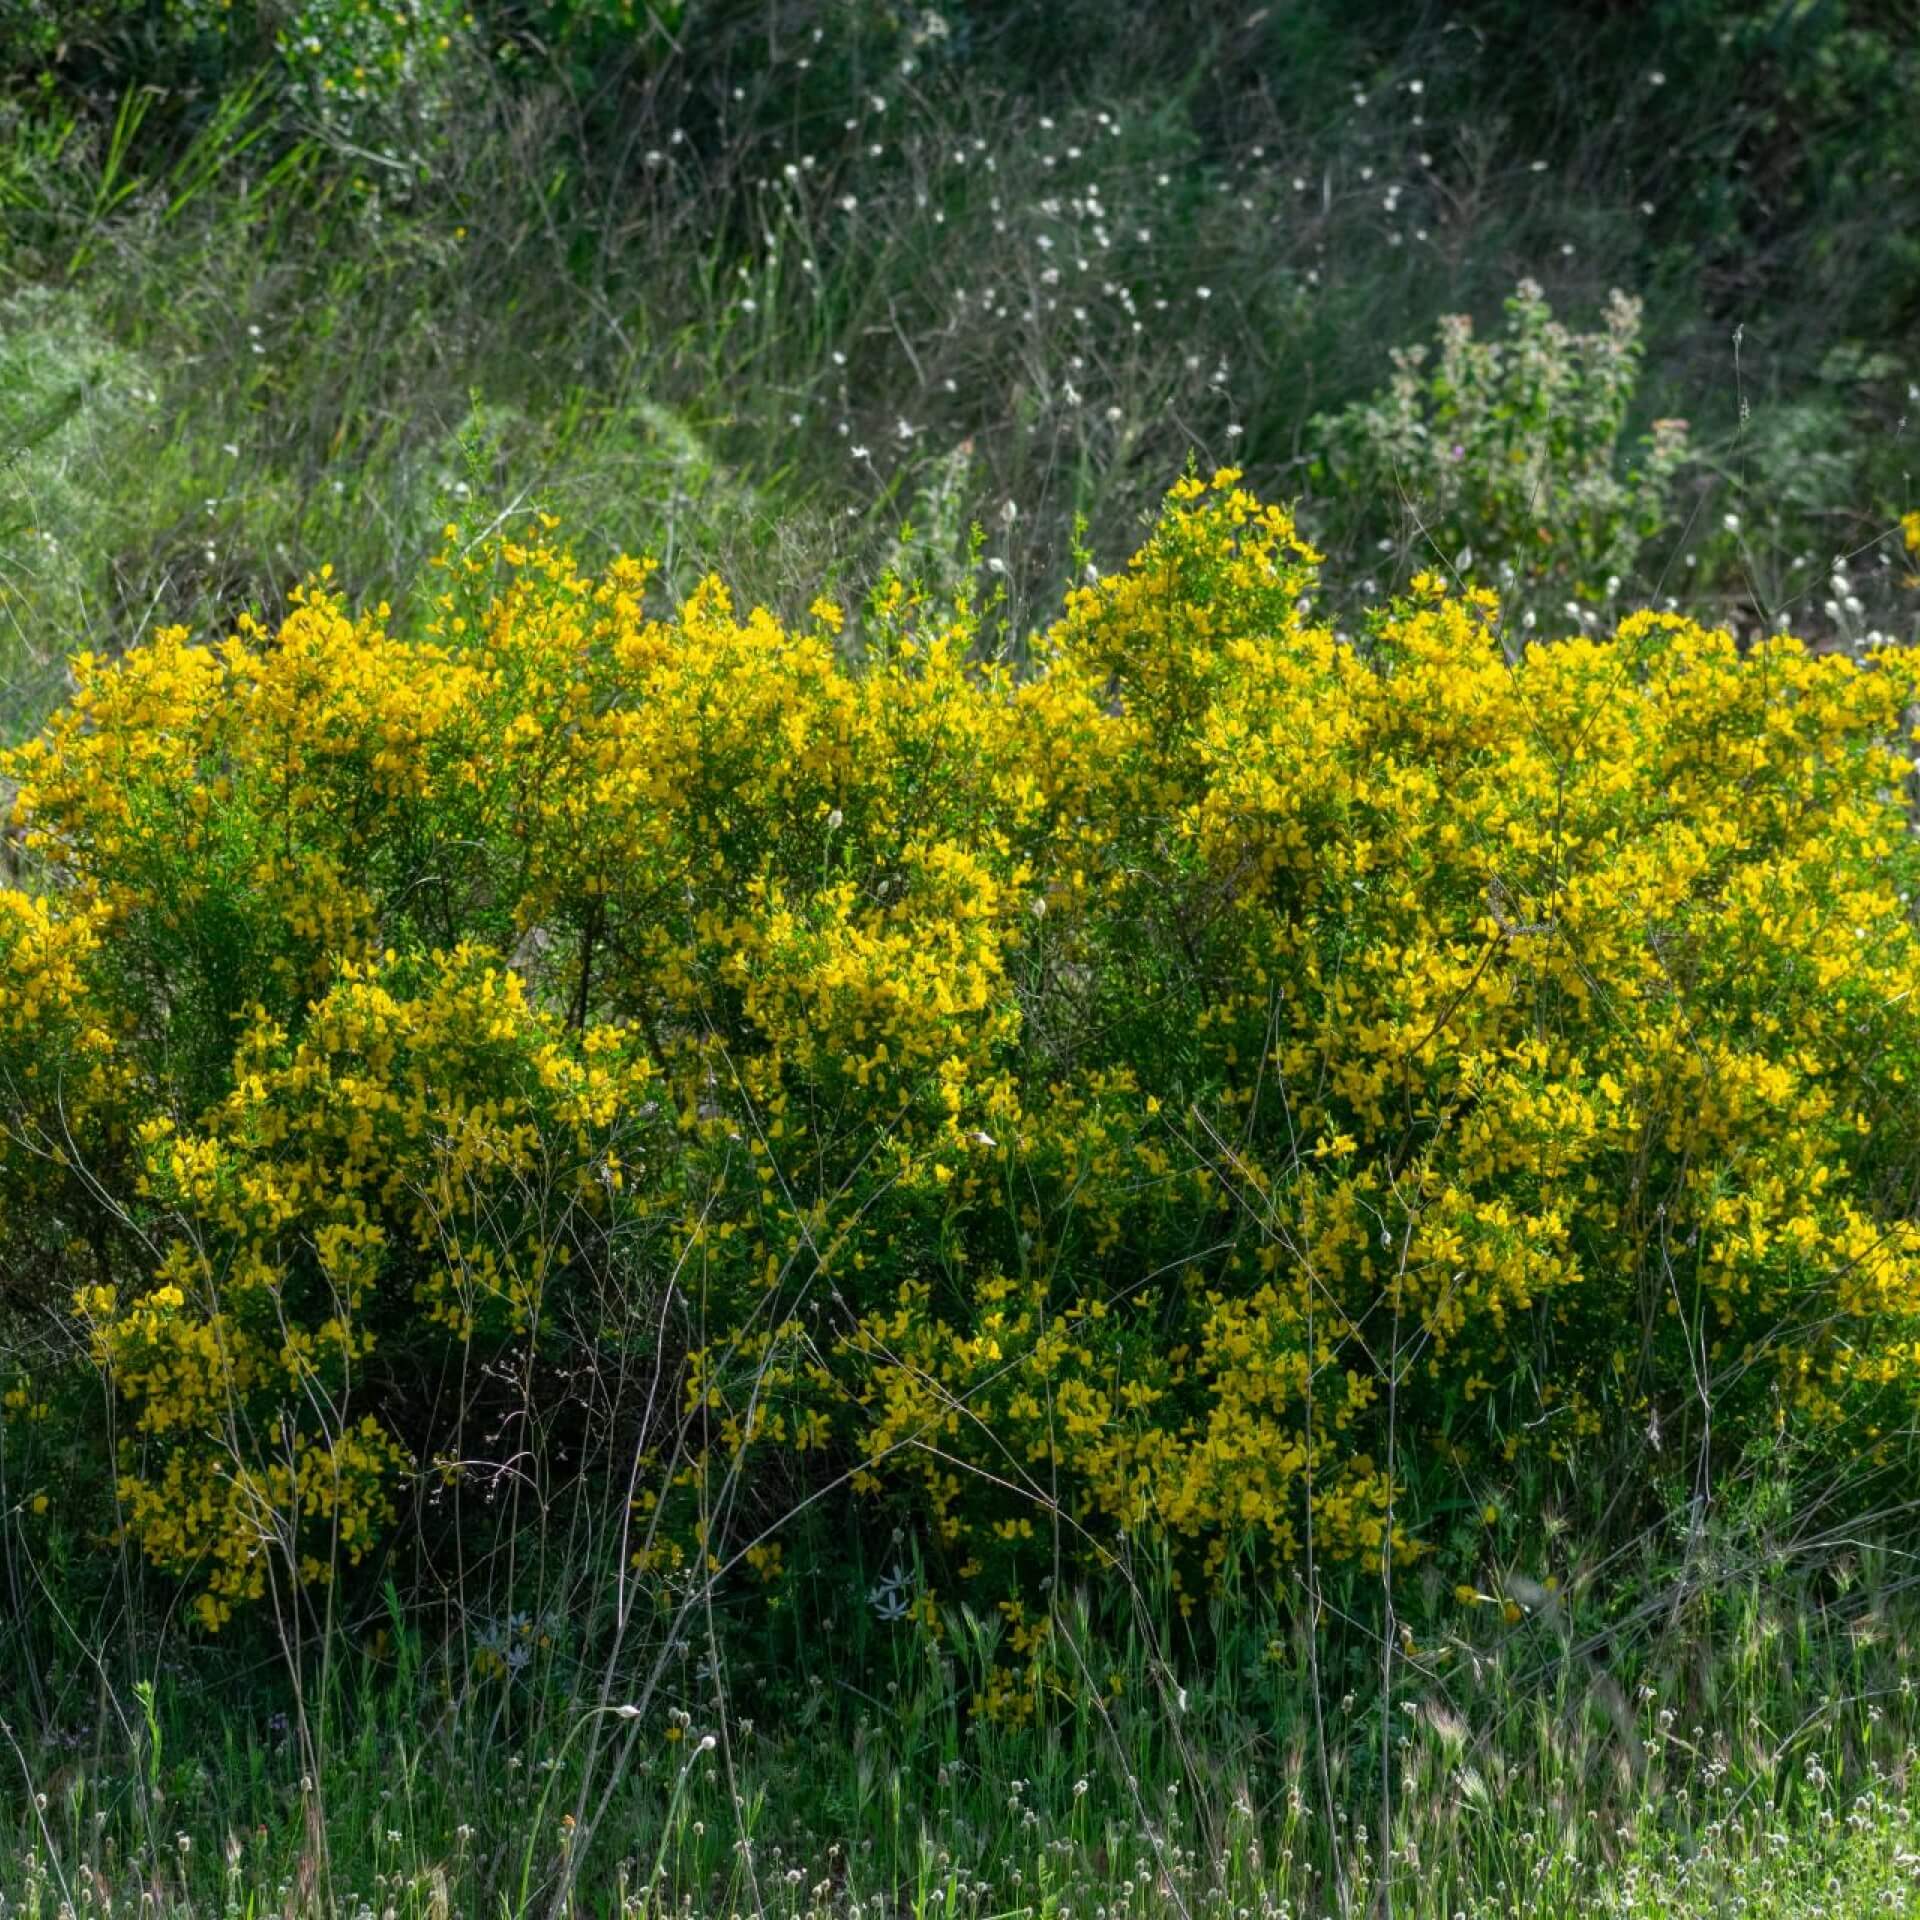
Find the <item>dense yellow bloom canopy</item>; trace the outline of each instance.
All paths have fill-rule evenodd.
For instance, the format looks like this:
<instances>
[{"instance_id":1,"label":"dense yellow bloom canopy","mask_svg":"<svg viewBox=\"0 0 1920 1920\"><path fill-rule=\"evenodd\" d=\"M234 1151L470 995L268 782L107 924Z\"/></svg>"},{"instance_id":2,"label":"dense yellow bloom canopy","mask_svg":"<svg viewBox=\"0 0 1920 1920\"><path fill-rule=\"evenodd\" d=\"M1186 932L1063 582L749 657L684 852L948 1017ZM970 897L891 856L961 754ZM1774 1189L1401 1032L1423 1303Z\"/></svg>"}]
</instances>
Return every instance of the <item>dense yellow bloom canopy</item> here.
<instances>
[{"instance_id":1,"label":"dense yellow bloom canopy","mask_svg":"<svg viewBox=\"0 0 1920 1920\"><path fill-rule=\"evenodd\" d=\"M637 561L587 579L554 544L449 546L431 618L410 635L316 587L281 627L202 646L176 630L112 663L80 659L73 700L6 768L32 891L0 892L0 1247L21 1296L67 1303L117 1392L119 1522L158 1564L193 1578L210 1625L279 1576L316 1580L358 1560L519 1421L660 1458L782 1468L907 1504L952 1577L1013 1582L1041 1547L1094 1565L1124 1531L1211 1570L1229 1555L1413 1556L1440 1469L1571 1449L1710 1406L1717 1452L1791 1421L1864 1448L1915 1410L1920 1262L1912 1192L1920 1022L1908 658L1849 659L1638 614L1611 636L1511 650L1490 597L1426 580L1352 642L1311 624L1314 554L1230 473L1183 483L1129 568L1073 595L1022 675L986 659L973 614L895 583L876 596L856 663L827 601L797 630L707 584L663 614ZM732 1552L706 1510L648 1534L648 1558ZM639 1412L608 1382L667 1377Z\"/></svg>"}]
</instances>

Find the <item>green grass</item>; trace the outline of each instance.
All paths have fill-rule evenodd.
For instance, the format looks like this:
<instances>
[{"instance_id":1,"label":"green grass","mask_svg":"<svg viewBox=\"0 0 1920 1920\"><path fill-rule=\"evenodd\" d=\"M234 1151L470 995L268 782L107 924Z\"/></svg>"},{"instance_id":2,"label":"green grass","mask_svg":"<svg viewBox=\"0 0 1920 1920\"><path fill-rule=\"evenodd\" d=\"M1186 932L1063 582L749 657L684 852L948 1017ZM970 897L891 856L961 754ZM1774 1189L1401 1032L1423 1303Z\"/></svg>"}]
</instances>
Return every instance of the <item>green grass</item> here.
<instances>
[{"instance_id":1,"label":"green grass","mask_svg":"<svg viewBox=\"0 0 1920 1920\"><path fill-rule=\"evenodd\" d=\"M122 1901L170 1912L491 1913L670 1911L740 1914L1076 1915L1750 1913L1903 1911L1916 1895L1913 1772L1920 1721L1897 1596L1789 1611L1752 1581L1597 1659L1566 1612L1543 1606L1518 1631L1462 1629L1396 1663L1387 1686L1315 1693L1296 1632L1256 1646L1259 1606L1242 1606L1197 1661L1064 1609L1061 1624L1102 1682L1014 1727L969 1712L993 1633L955 1616L939 1637L870 1620L850 1633L856 1661L819 1647L771 1689L730 1672L722 1640L693 1637L657 1705L633 1712L584 1666L563 1622L517 1671L485 1671L457 1641L435 1644L397 1618L341 1647L303 1710L246 1665L157 1657L151 1678L124 1686L90 1662L51 1670L59 1738L30 1747L8 1726L16 1779L0 1857L0 1893L10 1914Z\"/></svg>"},{"instance_id":2,"label":"green grass","mask_svg":"<svg viewBox=\"0 0 1920 1920\"><path fill-rule=\"evenodd\" d=\"M327 1612L303 1639L242 1621L213 1643L182 1627L132 1562L83 1582L7 1527L5 1566L17 1604L0 1715L0 1912L56 1912L62 1899L190 1913L469 1915L666 1911L849 1920L854 1916L1194 1916L1703 1914L1906 1911L1919 1894L1920 1624L1910 1552L1808 1533L1803 1516L1751 1495L1690 1538L1659 1529L1604 1556L1578 1550L1594 1526L1547 1498L1494 1539L1474 1515L1481 1600L1457 1601L1438 1563L1403 1576L1390 1636L1360 1587L1229 1584L1190 1614L1154 1566L1050 1599L1055 1676L1028 1718L981 1710L995 1674L1018 1666L1001 1620L943 1608L934 1631L884 1604L882 1569L789 1542L804 1577L767 1598L724 1582L689 1588L673 1616L615 1624L612 1569L527 1541L527 1578L508 1598L499 1568L474 1567L469 1587L407 1604L392 1585L366 1612ZM1435 1561L1469 1563L1457 1539Z\"/></svg>"}]
</instances>

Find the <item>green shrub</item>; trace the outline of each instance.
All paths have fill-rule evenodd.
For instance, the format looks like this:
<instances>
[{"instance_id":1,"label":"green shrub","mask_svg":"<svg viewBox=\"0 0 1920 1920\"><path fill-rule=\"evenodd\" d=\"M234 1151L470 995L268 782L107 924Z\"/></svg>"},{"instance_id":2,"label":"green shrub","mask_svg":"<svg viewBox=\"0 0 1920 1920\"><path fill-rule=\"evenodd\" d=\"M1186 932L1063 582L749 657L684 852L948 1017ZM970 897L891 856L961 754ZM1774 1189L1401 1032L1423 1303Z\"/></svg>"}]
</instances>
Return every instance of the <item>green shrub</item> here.
<instances>
[{"instance_id":1,"label":"green shrub","mask_svg":"<svg viewBox=\"0 0 1920 1920\"><path fill-rule=\"evenodd\" d=\"M1622 447L1642 359L1639 303L1615 291L1602 330L1581 335L1555 319L1537 283L1525 280L1506 304L1507 326L1501 338L1480 339L1466 314L1442 319L1437 359L1422 346L1393 350L1394 377L1384 393L1312 424L1321 450L1313 472L1317 488L1330 495L1329 518L1388 545L1399 534L1412 567L1500 577L1528 628L1569 601L1613 602L1651 539L1672 528L1676 477L1690 458L1685 421L1662 420L1631 450Z\"/></svg>"}]
</instances>

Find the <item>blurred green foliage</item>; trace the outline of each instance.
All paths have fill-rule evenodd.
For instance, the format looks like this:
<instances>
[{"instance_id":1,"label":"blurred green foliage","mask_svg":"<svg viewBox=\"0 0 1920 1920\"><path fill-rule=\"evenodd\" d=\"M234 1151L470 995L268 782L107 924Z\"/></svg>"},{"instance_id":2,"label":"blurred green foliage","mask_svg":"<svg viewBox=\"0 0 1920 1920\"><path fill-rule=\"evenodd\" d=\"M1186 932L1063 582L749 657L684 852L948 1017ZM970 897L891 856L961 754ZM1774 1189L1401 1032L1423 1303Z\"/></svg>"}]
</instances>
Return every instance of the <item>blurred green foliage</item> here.
<instances>
[{"instance_id":1,"label":"blurred green foliage","mask_svg":"<svg viewBox=\"0 0 1920 1920\"><path fill-rule=\"evenodd\" d=\"M448 457L478 399L491 418L486 475L508 500L550 495L591 552L644 537L679 581L711 559L774 600L792 578L872 579L930 498L952 531L931 569L959 567L973 519L1015 635L1089 559L1113 565L1185 455L1242 466L1329 550L1328 589L1400 590L1452 508L1440 475L1379 487L1331 425L1394 404L1394 360L1461 313L1490 341L1522 277L1576 339L1601 326L1614 290L1642 303L1635 364L1611 438L1631 450L1660 418L1687 420L1690 459L1626 512L1637 537L1515 555L1509 515L1459 533L1486 580L1508 565L1550 627L1571 597L1670 598L1741 626L1905 633L1912 608L1885 534L1912 501L1909 433L1920 317L1920 226L1892 215L1912 194L1920 45L1895 5L1695 0L1600 6L1220 6L1209 0L421 0L0 0L0 294L53 284L102 341L138 357L153 395L135 463L90 443L102 466L51 527L78 567L60 611L0 633L0 675L18 687L78 641L283 604L288 583L324 558L374 593L417 574L423 505L469 481ZM0 562L16 577L30 557L0 532ZM43 702L15 694L8 730Z\"/></svg>"}]
</instances>

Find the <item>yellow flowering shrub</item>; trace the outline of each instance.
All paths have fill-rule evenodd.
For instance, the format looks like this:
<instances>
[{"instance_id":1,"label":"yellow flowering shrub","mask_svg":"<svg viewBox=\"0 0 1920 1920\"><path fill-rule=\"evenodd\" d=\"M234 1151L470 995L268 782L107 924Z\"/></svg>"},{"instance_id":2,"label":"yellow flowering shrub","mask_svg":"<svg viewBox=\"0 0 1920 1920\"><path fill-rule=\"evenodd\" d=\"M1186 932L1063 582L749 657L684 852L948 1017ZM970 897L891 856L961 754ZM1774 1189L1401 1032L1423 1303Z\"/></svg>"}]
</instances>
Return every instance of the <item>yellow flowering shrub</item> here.
<instances>
[{"instance_id":1,"label":"yellow flowering shrub","mask_svg":"<svg viewBox=\"0 0 1920 1920\"><path fill-rule=\"evenodd\" d=\"M93 1210L86 1189L91 1172L74 1151L76 1129L109 1152L121 1130L127 1087L116 1032L97 990L104 961L101 912L64 897L0 888L0 1147L0 1307L35 1304L44 1297L50 1273L85 1267L89 1254L78 1228Z\"/></svg>"},{"instance_id":2,"label":"yellow flowering shrub","mask_svg":"<svg viewBox=\"0 0 1920 1920\"><path fill-rule=\"evenodd\" d=\"M157 1563L194 1578L209 1626L279 1577L325 1580L408 1523L430 1551L428 1496L540 1435L542 1487L569 1478L646 1517L635 1566L742 1563L755 1585L781 1577L756 1504L698 1494L709 1464L734 1488L851 1487L914 1514L942 1582L982 1582L1040 1661L1045 1631L1017 1612L1021 1569L1062 1555L1092 1569L1122 1536L1168 1543L1192 1586L1233 1556L1412 1557L1445 1474L1712 1414L1715 1460L1786 1422L1869 1447L1914 1413L1920 1253L1910 1188L1920 1044L1907 656L1821 657L1785 636L1748 648L1669 614L1509 656L1490 600L1425 580L1349 644L1304 615L1317 557L1226 472L1183 482L1129 567L1074 594L1021 675L986 654L973 611L890 581L869 605L857 662L829 600L797 628L734 606L717 580L665 610L641 561L586 578L551 536L446 548L430 614L410 633L316 585L283 626L201 646L173 631L113 664L81 660L70 705L5 764L34 893L0 893L0 1003L14 1284L75 1304L89 1354L116 1387L120 1525ZM633 1500L633 1458L665 1463L659 1494ZM620 1383L670 1380L636 1413Z\"/></svg>"}]
</instances>

